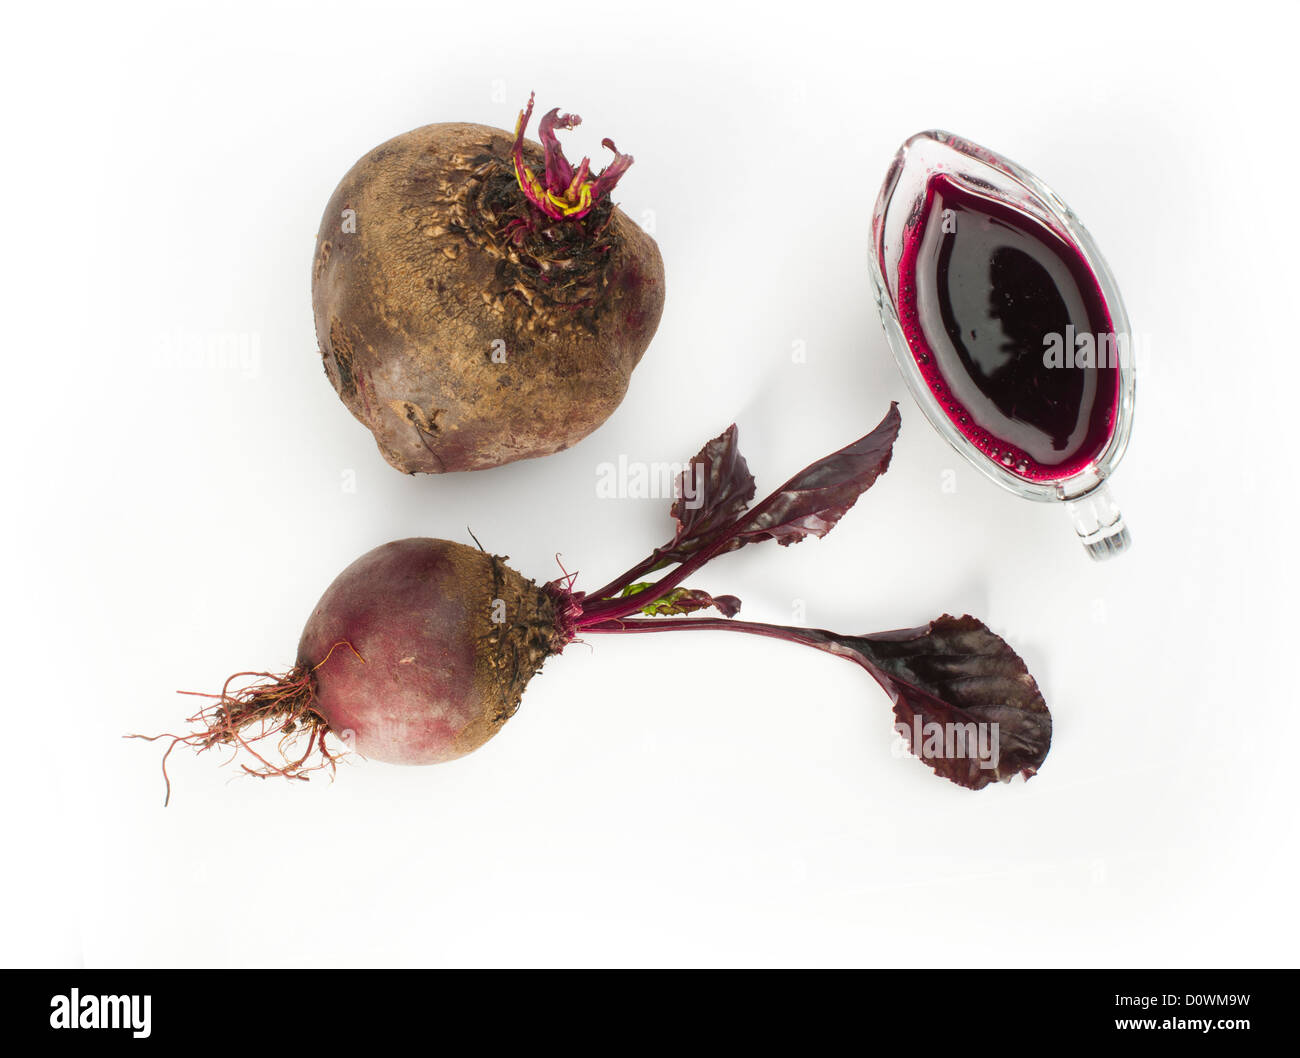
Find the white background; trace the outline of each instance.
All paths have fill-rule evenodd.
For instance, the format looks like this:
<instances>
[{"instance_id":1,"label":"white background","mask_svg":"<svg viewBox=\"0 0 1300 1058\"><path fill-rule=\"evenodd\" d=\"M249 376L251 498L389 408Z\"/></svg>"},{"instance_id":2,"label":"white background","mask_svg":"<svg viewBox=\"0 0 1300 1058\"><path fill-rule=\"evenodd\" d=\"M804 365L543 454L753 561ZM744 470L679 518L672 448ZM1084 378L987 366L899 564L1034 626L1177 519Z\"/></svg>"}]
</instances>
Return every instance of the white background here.
<instances>
[{"instance_id":1,"label":"white background","mask_svg":"<svg viewBox=\"0 0 1300 1058\"><path fill-rule=\"evenodd\" d=\"M5 564L2 962L102 966L531 964L1242 965L1295 962L1295 532L1295 30L1272 8L1235 2L1209 22L1185 9L1167 18L1132 3L1087 5L1072 22L1041 4L740 5L228 4L51 9L6 17L4 223ZM190 704L176 689L214 690L232 670L288 668L303 620L334 574L372 545L415 534L479 540L539 581L557 575L556 555L591 588L637 560L671 532L665 501L596 499L597 464L608 460L681 461L733 420L761 490L867 431L897 398L905 421L891 470L825 540L749 548L710 567L699 586L740 594L751 620L792 620L854 633L919 624L943 612L978 614L1022 652L1054 711L1055 743L1039 777L970 794L893 755L889 701L860 669L813 651L733 635L596 638L549 662L500 736L461 762L418 770L355 761L332 784L257 782L209 757L173 756L173 805L164 811L158 747L120 737L174 728ZM454 119L510 127L529 90L586 118L567 145L598 157L606 134L637 158L615 197L635 219L651 211L668 272L664 321L617 414L565 454L466 476L406 478L388 467L326 383L313 335L308 276L319 215L338 178L368 148L415 125ZM938 125L988 145L1036 171L1074 207L1103 248L1151 354L1140 378L1135 436L1113 487L1134 531L1134 551L1106 566L1088 562L1062 511L1013 498L960 461L919 414L892 362L869 292L866 255L871 208L889 160L906 135ZM257 336L255 371L186 354L189 343L231 333Z\"/></svg>"}]
</instances>

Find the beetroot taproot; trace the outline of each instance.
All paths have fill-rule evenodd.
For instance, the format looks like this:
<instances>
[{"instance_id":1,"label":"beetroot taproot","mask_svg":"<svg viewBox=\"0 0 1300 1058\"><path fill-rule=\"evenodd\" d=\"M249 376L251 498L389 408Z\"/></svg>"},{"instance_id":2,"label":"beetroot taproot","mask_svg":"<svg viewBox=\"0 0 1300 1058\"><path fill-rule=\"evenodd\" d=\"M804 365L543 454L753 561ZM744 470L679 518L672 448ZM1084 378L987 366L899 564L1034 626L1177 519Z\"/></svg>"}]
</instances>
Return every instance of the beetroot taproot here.
<instances>
[{"instance_id":1,"label":"beetroot taproot","mask_svg":"<svg viewBox=\"0 0 1300 1058\"><path fill-rule=\"evenodd\" d=\"M329 656L328 667L317 667L312 709L363 757L398 764L431 764L453 759L482 746L515 711L527 681L559 646L551 597L495 557L465 545L440 540L407 539L380 546L352 563L326 591L306 625L298 649L298 666L306 668ZM330 652L335 643L347 643L350 649ZM377 683L385 689L379 698L373 693Z\"/></svg>"},{"instance_id":2,"label":"beetroot taproot","mask_svg":"<svg viewBox=\"0 0 1300 1058\"><path fill-rule=\"evenodd\" d=\"M432 124L404 133L369 152L344 176L325 209L317 238L312 285L316 333L327 376L345 405L372 432L384 459L401 471L439 473L487 468L564 450L595 430L621 404L631 376L657 329L664 303L663 263L654 240L613 204L608 196L633 160L605 140L615 159L600 174L592 174L588 158L574 168L565 158L555 132L578 125L580 118L552 110L540 120L540 144L524 139L533 104L531 98L513 133L473 123Z\"/></svg>"}]
</instances>

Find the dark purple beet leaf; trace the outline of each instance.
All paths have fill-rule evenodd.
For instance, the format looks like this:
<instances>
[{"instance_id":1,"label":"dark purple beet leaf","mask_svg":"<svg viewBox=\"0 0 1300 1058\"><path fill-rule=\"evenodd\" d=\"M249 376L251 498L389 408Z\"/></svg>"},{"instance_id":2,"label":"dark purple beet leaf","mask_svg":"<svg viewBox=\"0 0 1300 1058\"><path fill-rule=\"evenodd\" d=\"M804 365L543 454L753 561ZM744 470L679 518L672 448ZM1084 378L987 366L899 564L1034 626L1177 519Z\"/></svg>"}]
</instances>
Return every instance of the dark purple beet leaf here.
<instances>
[{"instance_id":1,"label":"dark purple beet leaf","mask_svg":"<svg viewBox=\"0 0 1300 1058\"><path fill-rule=\"evenodd\" d=\"M733 550L748 543L775 538L782 546L795 543L809 535L823 537L889 466L892 448L902 422L895 402L879 425L868 435L806 468L738 521L724 550Z\"/></svg>"},{"instance_id":2,"label":"dark purple beet leaf","mask_svg":"<svg viewBox=\"0 0 1300 1058\"><path fill-rule=\"evenodd\" d=\"M842 635L824 630L713 618L688 618L680 620L618 619L584 626L585 633L646 633L684 629L743 632L805 645L851 660L866 669L893 699L897 730L914 754L941 776L967 789L981 789L995 780L1008 781L1018 773L1027 779L1036 773L1050 749L1051 717L1034 679L1013 649L976 618L943 616L923 627L861 636Z\"/></svg>"},{"instance_id":3,"label":"dark purple beet leaf","mask_svg":"<svg viewBox=\"0 0 1300 1058\"><path fill-rule=\"evenodd\" d=\"M1038 686L1017 652L976 618L944 615L924 627L861 636L841 636L816 630L810 634L825 641L824 649L858 662L873 675L893 700L898 729L914 754L942 776L970 789L980 789L993 780L1008 781L1018 773L1028 778L1036 773L1051 747L1051 717Z\"/></svg>"},{"instance_id":4,"label":"dark purple beet leaf","mask_svg":"<svg viewBox=\"0 0 1300 1058\"><path fill-rule=\"evenodd\" d=\"M694 458L682 476L678 497L670 510L678 526L673 542L660 550L666 564L680 561L707 545L716 534L730 525L744 512L755 493L755 481L737 447L737 427L733 424L718 437L708 442Z\"/></svg>"},{"instance_id":5,"label":"dark purple beet leaf","mask_svg":"<svg viewBox=\"0 0 1300 1058\"><path fill-rule=\"evenodd\" d=\"M810 535L824 536L887 468L902 419L894 402L881 422L870 434L807 467L749 511L745 508L754 491L753 479L737 449L735 425L707 444L691 464L705 467L705 480L713 483L712 492L706 484L702 504L693 512L684 502L690 482L683 479L682 494L671 508L679 526L674 541L608 584L585 597L583 604L592 622L625 617L642 609L625 599L611 598L646 574L680 562L678 568L651 586L660 599L680 586L686 578L716 556L758 541L773 539L786 546Z\"/></svg>"}]
</instances>

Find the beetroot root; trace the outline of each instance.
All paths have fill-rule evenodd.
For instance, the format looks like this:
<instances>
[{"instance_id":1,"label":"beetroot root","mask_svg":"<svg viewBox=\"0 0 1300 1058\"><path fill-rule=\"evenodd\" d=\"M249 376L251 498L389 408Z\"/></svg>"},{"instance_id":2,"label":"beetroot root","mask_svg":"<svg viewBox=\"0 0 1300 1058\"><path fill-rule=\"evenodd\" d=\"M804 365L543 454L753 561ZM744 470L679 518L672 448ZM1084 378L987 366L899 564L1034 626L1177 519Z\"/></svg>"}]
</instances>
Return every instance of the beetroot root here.
<instances>
[{"instance_id":1,"label":"beetroot root","mask_svg":"<svg viewBox=\"0 0 1300 1058\"><path fill-rule=\"evenodd\" d=\"M549 655L559 650L555 609L548 593L505 565L501 559L464 545L442 540L413 538L382 545L351 564L326 591L306 624L298 649L298 667L315 670L312 708L330 729L364 757L396 764L432 764L460 757L484 744L517 709L525 685ZM334 649L337 643L348 643L349 650Z\"/></svg>"},{"instance_id":2,"label":"beetroot root","mask_svg":"<svg viewBox=\"0 0 1300 1058\"><path fill-rule=\"evenodd\" d=\"M223 745L246 753L255 764L241 764L249 775L306 779L311 771L335 767L336 755L325 742L328 733L365 758L396 764L432 764L452 760L476 749L494 735L518 707L524 687L549 655L563 648L566 616L562 592L549 585L542 589L506 566L501 558L445 540L414 538L386 543L355 560L327 589L302 631L296 665L288 673L243 672L231 677L220 694L204 695L211 703L188 720L194 729L185 734L128 737L171 740L162 767L178 744L202 751ZM256 681L232 691L232 686L245 677ZM273 751L262 747L267 739L279 743Z\"/></svg>"},{"instance_id":3,"label":"beetroot root","mask_svg":"<svg viewBox=\"0 0 1300 1058\"><path fill-rule=\"evenodd\" d=\"M576 169L566 161L555 134L580 120L551 110L540 122L544 146L524 139L531 100L515 135L483 125L454 123L427 125L397 137L372 150L346 174L326 207L317 240L312 284L316 332L327 375L346 407L372 432L386 461L407 473L482 469L564 450L596 429L620 404L634 370L657 328L664 301L663 263L654 241L610 201L609 193L632 159L614 150L615 161L594 177L585 158Z\"/></svg>"}]
</instances>

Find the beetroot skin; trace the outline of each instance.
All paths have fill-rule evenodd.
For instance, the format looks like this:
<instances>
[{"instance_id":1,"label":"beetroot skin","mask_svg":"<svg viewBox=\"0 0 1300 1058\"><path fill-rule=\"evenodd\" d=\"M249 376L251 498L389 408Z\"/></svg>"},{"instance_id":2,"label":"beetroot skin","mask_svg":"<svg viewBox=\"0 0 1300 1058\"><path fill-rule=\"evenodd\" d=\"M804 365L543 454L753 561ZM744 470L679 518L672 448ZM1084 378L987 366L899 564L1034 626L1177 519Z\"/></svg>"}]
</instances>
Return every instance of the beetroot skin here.
<instances>
[{"instance_id":1,"label":"beetroot skin","mask_svg":"<svg viewBox=\"0 0 1300 1058\"><path fill-rule=\"evenodd\" d=\"M452 123L424 126L390 140L368 153L343 177L324 212L317 240L312 285L316 333L327 376L346 407L372 432L386 461L405 473L477 470L564 450L596 429L621 403L631 376L656 331L664 303L663 263L654 240L613 204L608 196L632 160L605 141L615 160L597 175L586 158L575 168L563 156L555 131L576 126L580 118L551 111L540 122L541 145L523 138L532 109L531 99L514 134L478 124Z\"/></svg>"},{"instance_id":2,"label":"beetroot skin","mask_svg":"<svg viewBox=\"0 0 1300 1058\"><path fill-rule=\"evenodd\" d=\"M328 588L307 623L298 648L298 669L313 671L314 695L311 708L335 734L366 758L397 764L423 765L444 762L466 754L484 744L517 709L524 687L548 655L559 649L554 607L548 594L489 554L441 539L406 539L380 546L349 565Z\"/></svg>"}]
</instances>

